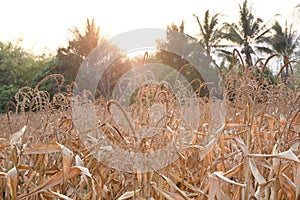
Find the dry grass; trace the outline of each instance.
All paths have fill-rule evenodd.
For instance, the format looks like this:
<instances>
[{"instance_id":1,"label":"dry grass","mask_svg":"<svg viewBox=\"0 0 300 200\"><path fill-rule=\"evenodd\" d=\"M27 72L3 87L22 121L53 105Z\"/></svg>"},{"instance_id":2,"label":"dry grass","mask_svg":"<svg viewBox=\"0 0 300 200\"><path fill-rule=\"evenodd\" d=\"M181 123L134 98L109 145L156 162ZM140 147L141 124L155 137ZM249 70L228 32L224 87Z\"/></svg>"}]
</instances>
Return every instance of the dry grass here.
<instances>
[{"instance_id":1,"label":"dry grass","mask_svg":"<svg viewBox=\"0 0 300 200\"><path fill-rule=\"evenodd\" d=\"M225 75L224 81L227 89L225 125L214 140L208 142L209 133L207 128L211 122L209 115L210 99L199 98L200 114L198 131L194 135L190 144L185 144L179 152L179 159L162 169L142 173L138 171L128 172L120 171L105 165L97 160L92 152L92 139L98 140L97 135L89 141L83 141L80 132L74 127L71 109L73 96L71 92L59 92L63 79L59 74L46 78L56 78L58 85L58 92L53 99L44 91L39 91L39 86L43 81L35 88L22 88L16 96L18 105L11 105L10 110L18 110L1 116L0 149L0 199L142 199L288 199L299 199L300 185L300 137L299 92L282 83L270 84L269 80L262 77L257 79L251 69L247 71L232 71ZM180 127L183 122L177 114L178 106L176 99L166 88L154 84L141 89L137 96L137 100L126 113L118 103L101 98L91 101L97 107L97 127L89 127L92 133L97 134L97 130L101 129L113 146L118 146L126 150L150 152L164 147L176 133L180 132ZM157 126L158 130L152 137L147 137L136 145L137 127ZM166 112L157 114L150 109L154 103L165 108ZM127 125L118 124L114 117L114 113L124 117ZM88 103L87 98L81 98L82 103ZM159 116L153 120L150 114Z\"/></svg>"}]
</instances>

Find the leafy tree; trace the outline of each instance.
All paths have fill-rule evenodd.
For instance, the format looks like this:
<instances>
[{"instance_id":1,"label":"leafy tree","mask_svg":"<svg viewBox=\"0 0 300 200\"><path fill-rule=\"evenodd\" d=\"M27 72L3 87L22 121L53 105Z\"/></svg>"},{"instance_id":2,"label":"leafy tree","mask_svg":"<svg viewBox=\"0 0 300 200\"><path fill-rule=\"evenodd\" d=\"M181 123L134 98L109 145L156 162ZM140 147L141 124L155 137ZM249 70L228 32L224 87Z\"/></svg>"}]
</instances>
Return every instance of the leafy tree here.
<instances>
[{"instance_id":1,"label":"leafy tree","mask_svg":"<svg viewBox=\"0 0 300 200\"><path fill-rule=\"evenodd\" d=\"M245 0L242 5L243 6L239 5L240 13L239 20L238 24L232 23L233 24L224 23L225 34L222 36L226 39L242 47L241 53L245 54L245 61L247 66L249 67L253 66L253 62L251 54L253 54L255 49L266 52L270 52L268 48L260 46L258 44L266 41L268 37L267 33L268 34L272 28L268 28L261 18L256 18L252 11L252 7L248 7L247 0Z\"/></svg>"},{"instance_id":2,"label":"leafy tree","mask_svg":"<svg viewBox=\"0 0 300 200\"><path fill-rule=\"evenodd\" d=\"M166 40L162 41L158 41L158 48L160 51L156 53L154 58L151 58L154 60L159 63L172 67L178 71L183 66L189 63L188 62L188 61L182 58L182 56L187 57L194 49L193 45L197 46L196 45L197 40L194 38L185 34L184 33L184 23L183 21L179 27L175 24L173 23L169 26L167 27L167 31ZM195 73L191 73L192 68L188 67L186 67L184 71L180 71L187 76L191 75Z\"/></svg>"},{"instance_id":3,"label":"leafy tree","mask_svg":"<svg viewBox=\"0 0 300 200\"><path fill-rule=\"evenodd\" d=\"M286 21L285 27L284 28L276 21L272 28L272 29L274 33L267 41L269 45L270 44L272 48L273 53L277 53L281 55L282 57L282 61L283 65L289 65L285 67L286 72L281 74L282 78L286 78L290 76L289 73L289 67L292 71L292 67L290 62L289 64L290 59L294 58L299 55L298 49L299 47L300 37L294 29L293 31L292 25L288 26Z\"/></svg>"},{"instance_id":4,"label":"leafy tree","mask_svg":"<svg viewBox=\"0 0 300 200\"><path fill-rule=\"evenodd\" d=\"M0 79L0 85L7 84L11 84L15 85L20 86L30 85L32 81L32 75L38 71L38 67L35 63L36 58L31 54L27 52L21 47L20 47L19 43L13 44L12 42L4 43L0 42L0 70L1 74Z\"/></svg>"},{"instance_id":5,"label":"leafy tree","mask_svg":"<svg viewBox=\"0 0 300 200\"><path fill-rule=\"evenodd\" d=\"M69 41L68 47L62 47L58 49L57 54L57 59L58 71L65 76L67 83L70 83L74 81L81 64L88 54L98 45L100 41L104 39L100 37L100 27L95 25L94 19L91 20L87 19L87 21L84 34L83 35L76 26L71 32L73 33L73 39Z\"/></svg>"},{"instance_id":6,"label":"leafy tree","mask_svg":"<svg viewBox=\"0 0 300 200\"><path fill-rule=\"evenodd\" d=\"M52 74L56 74L58 73L57 64L57 58L53 57L51 58L44 58L41 60L39 62L40 69L33 79L32 84L32 88L34 88L38 83L39 82L46 77ZM44 90L48 92L51 95L55 94L57 91L57 85L53 79L49 79L43 83L39 89L40 90Z\"/></svg>"},{"instance_id":7,"label":"leafy tree","mask_svg":"<svg viewBox=\"0 0 300 200\"><path fill-rule=\"evenodd\" d=\"M38 73L39 69L39 65L35 56L27 52L17 43L15 44L11 42L6 43L0 42L0 75L1 73L0 80L0 112L5 111L5 107L8 101L14 100L14 95L18 90L20 88L24 86L31 86L34 76Z\"/></svg>"},{"instance_id":8,"label":"leafy tree","mask_svg":"<svg viewBox=\"0 0 300 200\"><path fill-rule=\"evenodd\" d=\"M183 32L184 28L180 28L173 24L167 27L166 39L158 41L157 47L159 50L151 59L156 62L169 66L175 69L174 73L162 75L169 81L173 81L179 72L186 80L190 82L193 89L196 90L200 86L198 81L194 80L200 80L200 82L204 82L204 77L208 82L213 81L210 73L211 66L210 68L210 59L205 54L205 49L200 45L196 38L192 37L188 35ZM201 95L207 94L206 88ZM203 70L196 70L201 69Z\"/></svg>"},{"instance_id":9,"label":"leafy tree","mask_svg":"<svg viewBox=\"0 0 300 200\"><path fill-rule=\"evenodd\" d=\"M172 49L176 49L180 50L180 49L184 50L187 46L187 42L185 37L181 37L181 34L175 34L178 33L183 33L184 31L184 24L183 20L180 27L173 23L169 26L167 27L167 31L166 40L164 41L158 41L158 49L161 50L154 55L156 56L151 59L154 60L158 62L176 68L174 69L178 69L182 66L188 63L187 61L181 58L181 55L176 55L176 53L174 52L170 52L167 50ZM195 38L189 37L195 42L196 40Z\"/></svg>"}]
</instances>

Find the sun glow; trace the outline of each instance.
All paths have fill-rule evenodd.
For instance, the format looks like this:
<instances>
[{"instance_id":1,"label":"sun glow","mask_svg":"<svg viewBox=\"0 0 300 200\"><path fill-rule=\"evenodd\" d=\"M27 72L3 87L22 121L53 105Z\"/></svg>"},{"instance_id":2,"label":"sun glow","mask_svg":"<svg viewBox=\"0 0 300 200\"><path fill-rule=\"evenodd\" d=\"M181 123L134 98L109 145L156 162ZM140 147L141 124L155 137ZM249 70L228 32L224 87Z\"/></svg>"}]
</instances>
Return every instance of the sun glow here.
<instances>
[{"instance_id":1,"label":"sun glow","mask_svg":"<svg viewBox=\"0 0 300 200\"><path fill-rule=\"evenodd\" d=\"M185 22L185 32L194 36L200 31L194 17L191 15L195 14L202 18L204 14L205 10L209 9L212 13L222 13L220 24L224 21L232 22L236 22L238 14L238 5L243 0L231 0L223 1L219 0L201 1L194 0L180 1L163 0L165 1L154 0L150 2L143 2L136 0L120 1L114 0L110 1L88 0L83 2L66 0L66 1L55 0L49 1L42 1L30 0L24 1L20 0L2 1L2 10L0 13L0 23L2 27L0 34L0 41L15 41L19 38L23 38L22 44L25 48L30 49L35 53L39 54L46 51L55 52L59 46L65 46L72 35L69 30L76 26L82 29L87 18L95 18L96 24L100 25L102 35L110 34L111 37L130 30L144 28L165 28L172 23L180 24L183 19ZM272 6L270 9L270 1L248 0L252 5L254 13L265 20L271 19L275 14L279 13L282 18L278 20L284 21L287 17L292 21L300 22L295 8L300 2L297 0L290 0L288 4L285 0L280 0L272 1Z\"/></svg>"}]
</instances>

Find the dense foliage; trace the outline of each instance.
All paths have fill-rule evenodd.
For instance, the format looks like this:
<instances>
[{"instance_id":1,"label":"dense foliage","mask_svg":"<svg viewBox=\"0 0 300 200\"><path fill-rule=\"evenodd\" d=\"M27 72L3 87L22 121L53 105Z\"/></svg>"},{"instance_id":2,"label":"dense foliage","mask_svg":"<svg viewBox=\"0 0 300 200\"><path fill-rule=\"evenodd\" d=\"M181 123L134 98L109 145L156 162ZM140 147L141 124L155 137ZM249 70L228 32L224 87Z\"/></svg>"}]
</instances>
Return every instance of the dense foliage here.
<instances>
[{"instance_id":1,"label":"dense foliage","mask_svg":"<svg viewBox=\"0 0 300 200\"><path fill-rule=\"evenodd\" d=\"M11 43L13 42L6 43L0 42L0 95L0 111L4 111L7 102L13 99L14 95L20 87L31 85L33 81L33 78L39 71L41 61L37 58L20 47L18 43Z\"/></svg>"}]
</instances>

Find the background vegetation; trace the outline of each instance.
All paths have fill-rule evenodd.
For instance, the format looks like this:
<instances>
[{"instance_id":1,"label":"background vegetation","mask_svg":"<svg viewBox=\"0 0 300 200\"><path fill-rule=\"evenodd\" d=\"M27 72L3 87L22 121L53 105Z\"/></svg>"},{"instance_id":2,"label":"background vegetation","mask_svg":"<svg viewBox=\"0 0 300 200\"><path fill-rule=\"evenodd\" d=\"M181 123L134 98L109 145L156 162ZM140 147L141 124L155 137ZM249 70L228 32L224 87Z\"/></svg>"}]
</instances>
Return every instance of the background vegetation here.
<instances>
[{"instance_id":1,"label":"background vegetation","mask_svg":"<svg viewBox=\"0 0 300 200\"><path fill-rule=\"evenodd\" d=\"M265 69L272 71L271 76L278 67L285 66L280 75L282 79L293 76L293 82L298 83L298 65L297 61L299 56L299 35L287 21L285 25L279 24L276 20L276 13L274 13L274 18L266 22L263 19L256 17L247 1L240 5L240 16L237 22L226 22L220 25L218 19L222 17L221 13L211 14L208 10L203 16L203 20L198 16L195 15L195 26L199 26L199 37L196 38L189 36L202 45L205 50L206 55L210 58L210 62L214 63L220 71L227 71L232 69L236 62L236 57L231 53L235 47L242 55L240 66L250 67L254 65L261 66L262 62L259 62L261 58L266 58L275 53L283 59L273 59L272 67ZM27 86L33 86L47 75L58 73L62 74L65 78L67 85L75 80L79 68L82 62L91 50L98 45L107 41L107 36L100 33L100 27L96 25L94 19L87 19L85 29L83 32L76 27L72 31L73 37L69 39L68 46L64 47L58 47L56 54L48 57L42 56L37 56L22 49L20 45L21 41L15 43L9 42L4 43L0 41L0 69L1 73L0 82L1 83L0 112L4 112L6 104L9 100L15 101L13 96L20 87ZM150 60L169 65L178 69L188 62L168 52L163 51L150 55ZM121 74L115 75L115 78L120 76L135 65L142 62L142 58L136 58L137 60L126 58L118 61L114 63L114 68L118 68ZM184 24L183 20L180 26L173 24L168 26L168 30L176 31L184 33ZM41 87L53 94L54 90L54 83L50 80ZM175 44L180 43L180 39L170 37L166 39L166 44ZM198 75L191 71L182 72L191 81ZM112 86L99 85L103 92ZM185 70L193 70L193 67L186 67ZM161 42L158 47L164 44Z\"/></svg>"}]
</instances>

